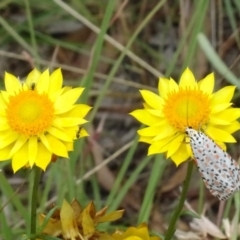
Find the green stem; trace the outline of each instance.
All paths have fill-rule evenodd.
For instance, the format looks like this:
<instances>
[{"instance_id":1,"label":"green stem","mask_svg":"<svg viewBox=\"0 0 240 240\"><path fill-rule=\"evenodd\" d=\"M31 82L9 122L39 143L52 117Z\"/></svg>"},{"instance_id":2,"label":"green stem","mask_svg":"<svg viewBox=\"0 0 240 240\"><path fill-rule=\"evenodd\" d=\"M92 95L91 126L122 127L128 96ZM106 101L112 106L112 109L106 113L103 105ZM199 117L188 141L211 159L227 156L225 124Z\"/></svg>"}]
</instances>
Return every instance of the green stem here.
<instances>
[{"instance_id":1,"label":"green stem","mask_svg":"<svg viewBox=\"0 0 240 240\"><path fill-rule=\"evenodd\" d=\"M30 233L32 237L31 236L31 240L35 240L36 228L37 209L38 193L38 189L40 178L41 173L41 169L38 167L34 167L33 169L34 179L32 191L31 208L31 223Z\"/></svg>"},{"instance_id":2,"label":"green stem","mask_svg":"<svg viewBox=\"0 0 240 240\"><path fill-rule=\"evenodd\" d=\"M194 164L193 161L190 161L188 164L188 166L186 178L183 184L183 188L181 193L180 198L178 205L175 210L170 221L170 223L165 236L164 240L171 240L173 235L174 235L175 230L175 226L178 219L181 213L182 209L183 208L187 193L190 183L193 167Z\"/></svg>"}]
</instances>

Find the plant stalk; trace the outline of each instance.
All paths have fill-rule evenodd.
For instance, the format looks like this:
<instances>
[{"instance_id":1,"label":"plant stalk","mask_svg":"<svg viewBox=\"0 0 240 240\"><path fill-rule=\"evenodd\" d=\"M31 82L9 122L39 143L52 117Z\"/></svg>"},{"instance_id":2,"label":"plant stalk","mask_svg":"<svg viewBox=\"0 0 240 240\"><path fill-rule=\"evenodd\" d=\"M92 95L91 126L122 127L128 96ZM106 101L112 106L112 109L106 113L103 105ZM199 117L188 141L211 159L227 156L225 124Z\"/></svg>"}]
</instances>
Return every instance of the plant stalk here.
<instances>
[{"instance_id":1,"label":"plant stalk","mask_svg":"<svg viewBox=\"0 0 240 240\"><path fill-rule=\"evenodd\" d=\"M187 193L190 183L192 172L194 163L195 162L191 160L188 164L187 175L186 173L186 178L183 184L183 188L180 197L179 202L171 218L169 226L165 235L165 236L164 240L171 240L175 232L175 229L176 223L181 213L182 209L183 208Z\"/></svg>"},{"instance_id":2,"label":"plant stalk","mask_svg":"<svg viewBox=\"0 0 240 240\"><path fill-rule=\"evenodd\" d=\"M34 179L33 185L32 188L31 206L31 215L30 219L31 223L30 228L30 235L34 237L31 237L31 240L35 240L36 230L37 211L38 193L38 188L41 174L41 170L40 168L35 166L33 169Z\"/></svg>"}]
</instances>

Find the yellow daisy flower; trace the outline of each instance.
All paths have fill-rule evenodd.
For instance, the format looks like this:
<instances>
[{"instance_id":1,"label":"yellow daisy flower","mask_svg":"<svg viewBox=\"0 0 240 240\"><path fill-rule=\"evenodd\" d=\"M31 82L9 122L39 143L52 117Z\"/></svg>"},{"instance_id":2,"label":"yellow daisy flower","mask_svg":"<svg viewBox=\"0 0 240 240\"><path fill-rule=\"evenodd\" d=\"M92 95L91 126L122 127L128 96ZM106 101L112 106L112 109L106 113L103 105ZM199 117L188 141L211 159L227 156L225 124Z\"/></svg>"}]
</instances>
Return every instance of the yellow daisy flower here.
<instances>
[{"instance_id":1,"label":"yellow daisy flower","mask_svg":"<svg viewBox=\"0 0 240 240\"><path fill-rule=\"evenodd\" d=\"M50 75L48 69L42 73L35 69L27 76L26 81L22 82L14 76L8 73L5 74L5 85L6 91L1 91L0 96L0 161L12 159L12 166L14 172L25 166L33 167L35 165L45 170L51 160L53 154L63 157L68 157L68 151L73 150L73 140L79 137L83 137L89 134L80 126L87 122L84 118L91 108L87 105L75 103L83 92L84 88L74 88L66 87L62 88L63 80L61 70L57 69Z\"/></svg>"},{"instance_id":2,"label":"yellow daisy flower","mask_svg":"<svg viewBox=\"0 0 240 240\"><path fill-rule=\"evenodd\" d=\"M150 237L149 234L148 227L144 222L137 227L130 227L124 232L118 230L114 233L112 235L113 239L116 240L161 240L158 236L154 236Z\"/></svg>"},{"instance_id":3,"label":"yellow daisy flower","mask_svg":"<svg viewBox=\"0 0 240 240\"><path fill-rule=\"evenodd\" d=\"M240 108L232 108L231 100L234 94L235 86L226 86L213 94L214 82L214 77L213 72L200 81L196 83L193 73L187 68L183 73L180 79L179 85L172 79L160 78L158 87L159 95L147 90L140 90L141 94L146 103L144 103L144 109L135 110L130 114L142 123L149 126L138 131L140 137L139 141L145 142L150 144L148 154L162 153L166 152L167 158L170 158L178 165L189 158L192 154L188 144L185 138L186 136L185 131L186 127L191 127L197 130L201 129L219 145L224 149L226 149L225 143L237 142L231 134L240 129L240 125L237 120L240 116Z\"/></svg>"}]
</instances>

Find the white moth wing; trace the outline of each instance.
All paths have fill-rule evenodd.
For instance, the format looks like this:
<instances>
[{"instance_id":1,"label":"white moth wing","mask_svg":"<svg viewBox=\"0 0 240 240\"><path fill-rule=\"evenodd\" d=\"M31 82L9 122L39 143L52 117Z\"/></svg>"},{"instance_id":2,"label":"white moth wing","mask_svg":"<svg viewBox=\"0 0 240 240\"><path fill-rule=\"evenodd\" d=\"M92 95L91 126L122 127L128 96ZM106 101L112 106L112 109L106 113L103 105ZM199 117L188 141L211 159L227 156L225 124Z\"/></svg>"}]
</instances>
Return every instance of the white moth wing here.
<instances>
[{"instance_id":1,"label":"white moth wing","mask_svg":"<svg viewBox=\"0 0 240 240\"><path fill-rule=\"evenodd\" d=\"M227 200L235 191L239 190L240 182L239 175L240 177L240 168L236 161L234 160L210 138L203 133L187 127L186 132L190 138L190 145L198 168L201 174L206 186L214 196L218 197L222 201Z\"/></svg>"}]
</instances>

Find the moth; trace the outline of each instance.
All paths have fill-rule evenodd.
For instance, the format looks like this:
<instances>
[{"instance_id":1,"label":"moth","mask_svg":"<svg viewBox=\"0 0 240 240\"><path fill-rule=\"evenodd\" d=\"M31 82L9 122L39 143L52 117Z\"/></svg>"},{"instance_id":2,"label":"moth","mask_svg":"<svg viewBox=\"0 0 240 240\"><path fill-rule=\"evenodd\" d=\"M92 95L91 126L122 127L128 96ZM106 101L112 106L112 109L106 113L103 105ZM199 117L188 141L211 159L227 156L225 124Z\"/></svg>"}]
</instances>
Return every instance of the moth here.
<instances>
[{"instance_id":1,"label":"moth","mask_svg":"<svg viewBox=\"0 0 240 240\"><path fill-rule=\"evenodd\" d=\"M233 195L233 193L240 189L240 168L236 161L225 151L221 148L209 137L202 132L194 130L190 127L186 127L186 134L189 136L191 149L195 159L198 169L202 176L204 182L206 186L212 194L222 201L226 200Z\"/></svg>"}]
</instances>

